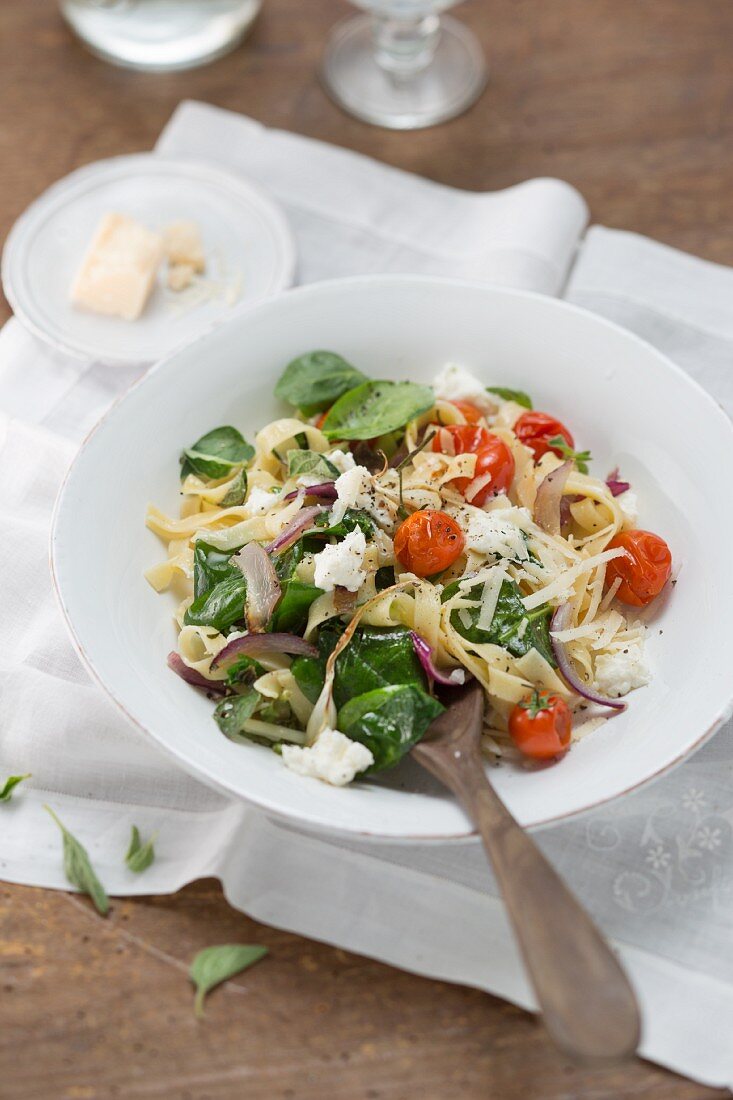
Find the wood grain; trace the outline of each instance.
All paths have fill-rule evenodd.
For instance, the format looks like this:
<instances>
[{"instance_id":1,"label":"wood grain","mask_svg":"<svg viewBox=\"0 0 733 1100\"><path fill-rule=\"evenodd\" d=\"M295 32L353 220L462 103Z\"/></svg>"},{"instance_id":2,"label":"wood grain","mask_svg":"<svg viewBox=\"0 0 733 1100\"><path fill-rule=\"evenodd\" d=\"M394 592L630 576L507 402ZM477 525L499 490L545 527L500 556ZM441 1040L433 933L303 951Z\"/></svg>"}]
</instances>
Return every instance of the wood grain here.
<instances>
[{"instance_id":1,"label":"wood grain","mask_svg":"<svg viewBox=\"0 0 733 1100\"><path fill-rule=\"evenodd\" d=\"M66 172L98 158L150 148L178 101L189 96L247 113L265 122L343 145L448 184L485 191L542 174L566 178L586 195L595 221L636 230L723 263L733 263L733 68L733 5L726 0L562 0L472 0L458 11L485 43L492 68L490 88L468 115L442 127L407 135L373 129L344 115L323 96L315 71L329 26L349 9L339 0L269 0L247 45L221 61L194 72L162 76L117 70L89 56L63 26L52 0L2 0L0 15L0 237L33 197ZM560 1057L529 1015L478 992L428 981L256 924L227 906L216 883L204 881L172 897L116 902L106 923L69 894L0 886L0 1096L16 1100L83 1100L109 1097L208 1100L246 1096L248 1100L445 1100L570 1100L577 1097L694 1100L722 1095L640 1062L621 1069L577 1070ZM230 940L268 944L269 960L210 996L205 1021L195 1022L185 969L196 949Z\"/></svg>"}]
</instances>

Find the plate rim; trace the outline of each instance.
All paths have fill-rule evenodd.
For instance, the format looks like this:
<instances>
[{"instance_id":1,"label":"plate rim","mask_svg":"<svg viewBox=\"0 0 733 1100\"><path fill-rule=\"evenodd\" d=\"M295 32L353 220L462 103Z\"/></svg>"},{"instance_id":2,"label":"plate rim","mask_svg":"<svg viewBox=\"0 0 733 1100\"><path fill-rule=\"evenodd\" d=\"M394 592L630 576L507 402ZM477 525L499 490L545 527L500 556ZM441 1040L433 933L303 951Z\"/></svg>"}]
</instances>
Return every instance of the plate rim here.
<instances>
[{"instance_id":1,"label":"plate rim","mask_svg":"<svg viewBox=\"0 0 733 1100\"><path fill-rule=\"evenodd\" d=\"M0 279L3 291L13 314L26 329L48 346L81 361L96 361L114 367L154 364L189 345L191 341L174 346L161 357L151 360L130 355L95 351L88 344L55 336L30 314L18 294L14 278L16 267L24 252L26 234L47 204L56 201L66 190L117 166L142 164L154 167L163 164L177 167L189 175L195 172L201 179L219 180L254 199L275 231L274 235L281 253L280 273L266 293L255 299L234 306L224 320L214 321L194 339L198 339L238 316L244 311L291 287L295 279L297 256L295 237L287 217L279 202L257 183L225 166L195 157L180 157L152 151L144 151L100 159L79 167L51 184L27 206L15 220L5 240L0 261Z\"/></svg>"},{"instance_id":2,"label":"plate rim","mask_svg":"<svg viewBox=\"0 0 733 1100\"><path fill-rule=\"evenodd\" d=\"M49 560L53 589L72 643L85 668L126 718L191 775L219 791L259 809L277 820L306 827L323 835L361 838L380 842L418 844L476 842L479 832L468 821L465 829L448 833L383 833L373 829L349 828L325 823L317 816L302 812L290 813L256 793L244 795L204 766L194 764L172 746L164 743L142 722L130 714L125 703L104 681L86 652L65 604L57 561L58 526L69 484L83 452L91 440L133 391L144 384L149 376L164 369L175 356L211 337L209 330L159 360L114 401L83 439L64 475L54 503L49 540ZM377 283L406 284L436 284L473 290L489 290L509 297L541 301L561 311L588 318L651 352L660 363L699 393L733 442L733 422L721 405L701 384L661 351L629 329L582 306L535 291L478 280L418 274L387 273L341 277L309 283L289 291L287 295L301 298L333 288L367 286ZM733 684L731 680L726 700L712 721L689 745L650 774L619 791L572 810L535 821L523 827L533 832L575 820L660 779L700 749L733 714ZM273 306L280 296L255 301L216 328L218 332L227 325L241 322L247 314Z\"/></svg>"}]
</instances>

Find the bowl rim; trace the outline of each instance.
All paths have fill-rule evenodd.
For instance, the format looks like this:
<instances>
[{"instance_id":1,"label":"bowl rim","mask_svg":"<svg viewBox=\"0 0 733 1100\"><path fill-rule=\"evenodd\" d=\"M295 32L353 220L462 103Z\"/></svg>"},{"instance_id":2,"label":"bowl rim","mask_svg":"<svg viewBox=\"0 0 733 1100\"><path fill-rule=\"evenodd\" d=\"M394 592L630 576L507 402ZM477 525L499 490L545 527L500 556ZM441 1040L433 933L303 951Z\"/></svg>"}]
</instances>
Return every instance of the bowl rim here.
<instances>
[{"instance_id":1,"label":"bowl rim","mask_svg":"<svg viewBox=\"0 0 733 1100\"><path fill-rule=\"evenodd\" d=\"M204 766L194 763L170 745L162 743L153 731L129 712L125 703L98 673L79 636L64 600L57 562L58 526L68 488L82 454L97 433L123 402L153 374L165 369L172 360L232 326L246 323L250 315L276 308L281 301L295 296L304 299L343 288L371 287L377 284L399 286L427 285L496 293L508 297L540 302L562 312L590 319L601 327L617 333L651 353L664 367L698 392L733 443L733 422L723 407L701 384L655 346L621 325L574 303L535 291L479 280L419 274L387 273L340 277L301 285L251 303L221 324L173 350L148 368L108 408L82 440L61 482L53 508L49 541L49 562L53 588L70 639L84 667L124 717L189 774L216 790L251 805L284 824L302 826L316 834L368 839L382 843L453 844L478 842L478 832L468 821L465 829L448 833L382 833L374 829L350 828L324 823L319 817L300 812L289 812L271 803L257 792L245 795ZM732 680L724 704L711 723L684 749L650 774L619 791L597 798L587 805L541 819L525 827L531 831L540 830L574 820L658 780L700 749L733 714L733 684Z\"/></svg>"}]
</instances>

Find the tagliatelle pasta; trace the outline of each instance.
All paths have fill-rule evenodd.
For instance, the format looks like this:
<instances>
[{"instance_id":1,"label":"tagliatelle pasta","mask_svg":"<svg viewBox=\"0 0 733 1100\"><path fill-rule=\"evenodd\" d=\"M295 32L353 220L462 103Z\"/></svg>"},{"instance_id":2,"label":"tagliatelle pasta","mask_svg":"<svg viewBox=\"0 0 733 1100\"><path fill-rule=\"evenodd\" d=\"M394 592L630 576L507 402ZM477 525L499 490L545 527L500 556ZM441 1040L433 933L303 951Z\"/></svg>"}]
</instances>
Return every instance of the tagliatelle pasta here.
<instances>
[{"instance_id":1,"label":"tagliatelle pasta","mask_svg":"<svg viewBox=\"0 0 733 1100\"><path fill-rule=\"evenodd\" d=\"M463 368L448 365L431 386L371 381L333 352L313 352L289 364L276 388L277 396L296 403L296 413L259 428L252 447L233 426L215 429L183 451L180 516L169 516L150 504L146 524L167 546L167 557L145 573L155 591L174 590L179 601L176 671L217 694L216 721L226 737L274 747L297 773L339 784L399 762L441 711L440 685L478 680L486 693L484 745L488 758L560 759L570 744L623 705L617 699L649 680L643 653L645 627L625 609L650 603L670 577L670 554L661 538L631 526L615 474L604 481L588 473L588 452L577 452L569 430L551 415L533 411L526 394L501 389L497 398Z\"/></svg>"}]
</instances>

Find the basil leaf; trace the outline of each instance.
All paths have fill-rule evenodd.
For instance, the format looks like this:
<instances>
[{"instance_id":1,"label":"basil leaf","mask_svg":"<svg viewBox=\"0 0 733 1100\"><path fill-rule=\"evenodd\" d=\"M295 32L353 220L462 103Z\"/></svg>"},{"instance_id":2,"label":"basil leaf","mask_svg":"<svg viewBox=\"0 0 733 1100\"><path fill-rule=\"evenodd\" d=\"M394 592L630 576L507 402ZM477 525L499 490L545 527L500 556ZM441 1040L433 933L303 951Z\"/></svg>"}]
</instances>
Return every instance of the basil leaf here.
<instances>
[{"instance_id":1,"label":"basil leaf","mask_svg":"<svg viewBox=\"0 0 733 1100\"><path fill-rule=\"evenodd\" d=\"M125 861L129 869L135 873L141 873L153 863L155 857L154 848L154 835L143 845L137 826L132 825L130 843L125 857Z\"/></svg>"},{"instance_id":2,"label":"basil leaf","mask_svg":"<svg viewBox=\"0 0 733 1100\"><path fill-rule=\"evenodd\" d=\"M230 687L249 686L267 670L256 660L247 654L238 656L233 663L226 668L226 681Z\"/></svg>"},{"instance_id":3,"label":"basil leaf","mask_svg":"<svg viewBox=\"0 0 733 1100\"><path fill-rule=\"evenodd\" d=\"M196 989L194 1007L197 1017L203 1017L203 1006L206 995L214 988L228 979L240 973L262 959L267 953L267 948L257 945L248 945L231 944L210 947L201 951L195 956L189 971L189 976Z\"/></svg>"},{"instance_id":4,"label":"basil leaf","mask_svg":"<svg viewBox=\"0 0 733 1100\"><path fill-rule=\"evenodd\" d=\"M588 450L584 451L576 451L570 446L562 435L558 435L548 439L548 446L556 451L559 451L564 458L569 459L574 462L579 472L586 474L588 473L588 464L592 459L592 455Z\"/></svg>"},{"instance_id":5,"label":"basil leaf","mask_svg":"<svg viewBox=\"0 0 733 1100\"><path fill-rule=\"evenodd\" d=\"M250 688L246 694L229 696L220 702L215 709L214 718L222 733L229 739L235 741L248 740L243 731L243 723L253 715L262 698L254 689Z\"/></svg>"},{"instance_id":6,"label":"basil leaf","mask_svg":"<svg viewBox=\"0 0 733 1100\"><path fill-rule=\"evenodd\" d=\"M359 627L351 640L336 660L333 694L335 705L340 708L353 697L384 687L394 685L411 685L423 689L427 687L427 680L415 652L409 629L402 627L387 628ZM308 699L314 703L324 683L326 662L344 629L340 623L327 623L320 628L318 644L319 658L299 657L292 662L291 671L299 686Z\"/></svg>"},{"instance_id":7,"label":"basil leaf","mask_svg":"<svg viewBox=\"0 0 733 1100\"><path fill-rule=\"evenodd\" d=\"M235 565L231 564L230 560L236 550L222 551L211 545L201 540L197 540L194 549L194 596L198 598L210 590L221 581L237 575L242 575Z\"/></svg>"},{"instance_id":8,"label":"basil leaf","mask_svg":"<svg viewBox=\"0 0 733 1100\"><path fill-rule=\"evenodd\" d=\"M330 409L322 426L322 430L329 440L363 440L391 433L435 405L435 397L432 388L410 382L368 381L344 394Z\"/></svg>"},{"instance_id":9,"label":"basil leaf","mask_svg":"<svg viewBox=\"0 0 733 1100\"><path fill-rule=\"evenodd\" d=\"M356 696L344 705L338 715L338 727L349 737L366 745L374 755L374 764L368 769L368 773L384 770L397 764L423 736L431 722L446 708L417 686L396 684Z\"/></svg>"},{"instance_id":10,"label":"basil leaf","mask_svg":"<svg viewBox=\"0 0 733 1100\"><path fill-rule=\"evenodd\" d=\"M287 582L282 595L275 609L268 627L270 632L300 633L304 630L307 623L310 606L319 596L323 594L323 590L312 584L301 581L294 577Z\"/></svg>"},{"instance_id":11,"label":"basil leaf","mask_svg":"<svg viewBox=\"0 0 733 1100\"><path fill-rule=\"evenodd\" d=\"M248 481L246 472L243 467L235 475L227 492L219 503L219 507L225 508L238 506L244 503L246 497Z\"/></svg>"},{"instance_id":12,"label":"basil leaf","mask_svg":"<svg viewBox=\"0 0 733 1100\"><path fill-rule=\"evenodd\" d=\"M339 469L321 453L310 450L293 450L289 451L287 455L289 477L308 476L314 476L325 480L335 480L339 475Z\"/></svg>"},{"instance_id":13,"label":"basil leaf","mask_svg":"<svg viewBox=\"0 0 733 1100\"><path fill-rule=\"evenodd\" d=\"M496 395L505 401L512 401L529 410L533 410L533 404L531 398L523 391L510 389L503 387L487 387L487 391Z\"/></svg>"},{"instance_id":14,"label":"basil leaf","mask_svg":"<svg viewBox=\"0 0 733 1100\"><path fill-rule=\"evenodd\" d=\"M6 779L5 783L0 791L0 802L10 802L12 794L16 786L23 781L31 777L30 773L22 775L14 775L10 776Z\"/></svg>"},{"instance_id":15,"label":"basil leaf","mask_svg":"<svg viewBox=\"0 0 733 1100\"><path fill-rule=\"evenodd\" d=\"M296 407L306 416L311 416L326 409L345 393L366 381L366 376L337 354L329 351L319 350L302 355L291 362L285 369L275 388L275 395Z\"/></svg>"},{"instance_id":16,"label":"basil leaf","mask_svg":"<svg viewBox=\"0 0 733 1100\"><path fill-rule=\"evenodd\" d=\"M99 913L105 917L109 909L109 901L105 890L94 871L86 849L65 827L51 808L47 804L44 807L56 823L62 833L63 847L64 870L69 883L90 897Z\"/></svg>"},{"instance_id":17,"label":"basil leaf","mask_svg":"<svg viewBox=\"0 0 733 1100\"><path fill-rule=\"evenodd\" d=\"M245 609L246 581L240 571L236 570L237 575L232 575L220 581L212 588L196 598L186 611L184 617L184 625L195 625L212 627L222 633L226 632L236 623L245 621Z\"/></svg>"},{"instance_id":18,"label":"basil leaf","mask_svg":"<svg viewBox=\"0 0 733 1100\"><path fill-rule=\"evenodd\" d=\"M182 480L192 471L205 478L216 479L227 476L234 468L251 460L255 452L254 448L246 442L238 430L230 426L224 426L211 430L183 452L181 474Z\"/></svg>"},{"instance_id":19,"label":"basil leaf","mask_svg":"<svg viewBox=\"0 0 733 1100\"><path fill-rule=\"evenodd\" d=\"M527 612L521 600L521 592L512 580L503 580L492 622L488 631L477 626L481 606L464 609L470 618L470 626L464 626L458 609L451 613L451 626L465 639L476 644L497 644L516 657L522 657L534 647L545 658L552 667L557 667L550 640L549 625L552 609L546 604ZM454 582L445 588L440 599L445 602L457 593L459 582ZM478 584L466 593L468 599L480 601L484 585Z\"/></svg>"}]
</instances>

